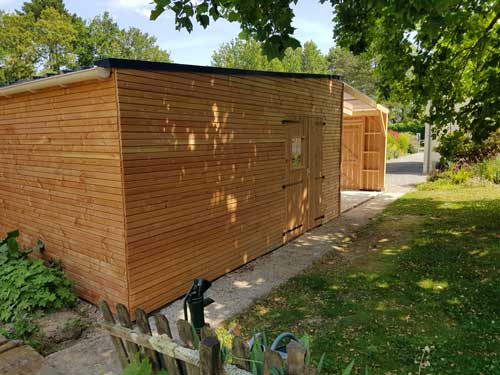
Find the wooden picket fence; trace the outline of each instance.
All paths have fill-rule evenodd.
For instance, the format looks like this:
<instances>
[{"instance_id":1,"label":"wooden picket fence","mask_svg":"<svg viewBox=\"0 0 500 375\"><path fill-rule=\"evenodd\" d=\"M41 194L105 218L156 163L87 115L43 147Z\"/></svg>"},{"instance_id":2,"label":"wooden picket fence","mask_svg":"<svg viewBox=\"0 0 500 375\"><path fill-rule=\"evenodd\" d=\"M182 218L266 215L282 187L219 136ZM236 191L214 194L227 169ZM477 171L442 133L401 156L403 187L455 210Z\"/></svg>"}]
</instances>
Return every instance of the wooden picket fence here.
<instances>
[{"instance_id":1,"label":"wooden picket fence","mask_svg":"<svg viewBox=\"0 0 500 375\"><path fill-rule=\"evenodd\" d=\"M149 358L155 372L166 369L169 375L252 375L251 371L250 351L245 341L239 336L234 336L232 340L232 364L222 364L221 345L213 329L207 326L202 329L199 337L195 337L196 333L189 322L179 319L176 323L181 343L176 342L172 337L169 321L164 315L158 313L153 315L156 325L158 335L153 336L147 315L141 308L135 311L136 330L134 327L129 312L123 304L116 304L116 318L105 301L101 301L99 307L104 317L104 322L100 324L109 333L122 367L139 358ZM315 370L306 366L306 349L299 343L292 341L287 346L287 360L283 360L279 353L269 350L264 351L263 375L272 375L275 369L286 369L286 375L315 375Z\"/></svg>"}]
</instances>

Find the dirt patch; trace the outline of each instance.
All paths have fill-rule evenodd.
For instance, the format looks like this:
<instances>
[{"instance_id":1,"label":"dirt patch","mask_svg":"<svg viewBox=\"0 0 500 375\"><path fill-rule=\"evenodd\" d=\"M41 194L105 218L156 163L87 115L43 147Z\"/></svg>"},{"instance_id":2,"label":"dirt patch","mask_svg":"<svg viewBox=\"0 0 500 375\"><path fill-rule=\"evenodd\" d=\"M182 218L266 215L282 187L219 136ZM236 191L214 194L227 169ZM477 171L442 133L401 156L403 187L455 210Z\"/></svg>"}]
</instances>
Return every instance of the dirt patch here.
<instances>
[{"instance_id":1,"label":"dirt patch","mask_svg":"<svg viewBox=\"0 0 500 375\"><path fill-rule=\"evenodd\" d=\"M85 339L94 337L101 334L97 326L102 317L96 306L81 300L79 300L73 309L67 309L49 313L34 321L38 328L37 332L32 338L31 343L36 350L44 356L70 347Z\"/></svg>"}]
</instances>

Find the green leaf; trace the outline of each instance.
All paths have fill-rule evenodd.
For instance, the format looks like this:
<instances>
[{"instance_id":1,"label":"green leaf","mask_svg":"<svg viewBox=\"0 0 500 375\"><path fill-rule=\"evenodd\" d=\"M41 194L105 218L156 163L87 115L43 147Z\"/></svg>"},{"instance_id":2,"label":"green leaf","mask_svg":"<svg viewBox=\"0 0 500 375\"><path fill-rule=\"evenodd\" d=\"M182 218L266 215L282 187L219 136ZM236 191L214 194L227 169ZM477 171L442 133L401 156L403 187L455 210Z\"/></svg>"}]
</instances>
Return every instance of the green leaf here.
<instances>
[{"instance_id":1,"label":"green leaf","mask_svg":"<svg viewBox=\"0 0 500 375\"><path fill-rule=\"evenodd\" d=\"M350 375L352 371L355 361L354 360L342 371L342 375Z\"/></svg>"}]
</instances>

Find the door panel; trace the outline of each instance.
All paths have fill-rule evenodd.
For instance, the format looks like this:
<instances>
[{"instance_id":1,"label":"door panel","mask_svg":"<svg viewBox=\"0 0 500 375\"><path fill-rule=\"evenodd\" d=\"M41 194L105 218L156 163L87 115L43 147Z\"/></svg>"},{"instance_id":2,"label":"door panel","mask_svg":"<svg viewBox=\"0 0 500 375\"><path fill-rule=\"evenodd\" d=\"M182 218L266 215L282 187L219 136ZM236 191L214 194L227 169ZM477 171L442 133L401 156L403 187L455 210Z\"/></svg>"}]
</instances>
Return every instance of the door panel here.
<instances>
[{"instance_id":1,"label":"door panel","mask_svg":"<svg viewBox=\"0 0 500 375\"><path fill-rule=\"evenodd\" d=\"M287 217L285 230L286 240L299 235L306 230L308 206L308 186L307 169L309 160L307 149L308 145L306 133L306 125L303 120L297 120L287 123L288 130L286 148L287 146L287 181L285 185L286 193Z\"/></svg>"},{"instance_id":2,"label":"door panel","mask_svg":"<svg viewBox=\"0 0 500 375\"><path fill-rule=\"evenodd\" d=\"M324 177L322 173L322 134L324 121L322 119L314 118L310 118L308 122L309 138L309 149L310 161L309 165L310 193L309 195L310 199L309 221L308 230L321 224L323 220L322 203L322 185Z\"/></svg>"},{"instance_id":3,"label":"door panel","mask_svg":"<svg viewBox=\"0 0 500 375\"><path fill-rule=\"evenodd\" d=\"M322 223L322 183L323 179L322 172L322 132L323 120L318 118L301 118L297 120L287 122L286 163L286 182L283 186L286 190L286 224L284 230L284 241L287 241Z\"/></svg>"},{"instance_id":4,"label":"door panel","mask_svg":"<svg viewBox=\"0 0 500 375\"><path fill-rule=\"evenodd\" d=\"M342 133L342 145L341 178L341 189L350 189L357 190L361 189L362 180L363 158L363 124L355 124L353 125L344 125Z\"/></svg>"}]
</instances>

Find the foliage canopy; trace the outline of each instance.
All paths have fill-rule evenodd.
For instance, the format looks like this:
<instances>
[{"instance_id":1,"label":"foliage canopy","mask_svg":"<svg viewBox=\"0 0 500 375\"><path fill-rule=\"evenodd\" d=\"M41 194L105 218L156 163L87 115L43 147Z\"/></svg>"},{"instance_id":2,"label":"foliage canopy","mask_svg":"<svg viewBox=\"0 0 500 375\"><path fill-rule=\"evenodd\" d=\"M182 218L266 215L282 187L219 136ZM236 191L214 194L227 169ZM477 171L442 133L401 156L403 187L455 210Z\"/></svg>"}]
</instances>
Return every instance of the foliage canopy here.
<instances>
[{"instance_id":1,"label":"foliage canopy","mask_svg":"<svg viewBox=\"0 0 500 375\"><path fill-rule=\"evenodd\" d=\"M166 62L170 61L169 53L158 46L156 38L135 28L121 29L107 12L87 21L75 14L70 14L66 8L62 0L34 0L24 3L21 10L10 13L0 11L0 83L13 81L29 77L35 74L58 73L63 69L72 69L78 66L85 66L92 65L96 59L111 57L161 61Z\"/></svg>"}]
</instances>

